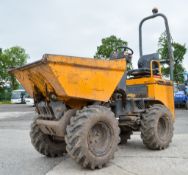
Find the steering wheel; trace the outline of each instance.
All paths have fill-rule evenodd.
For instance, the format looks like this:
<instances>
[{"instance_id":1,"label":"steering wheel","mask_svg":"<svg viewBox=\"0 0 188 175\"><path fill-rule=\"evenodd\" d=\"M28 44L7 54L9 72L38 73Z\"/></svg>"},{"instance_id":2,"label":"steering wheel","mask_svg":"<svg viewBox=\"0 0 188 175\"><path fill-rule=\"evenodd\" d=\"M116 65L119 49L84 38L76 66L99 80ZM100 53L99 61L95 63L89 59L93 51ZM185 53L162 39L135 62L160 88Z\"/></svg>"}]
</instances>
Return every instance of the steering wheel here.
<instances>
[{"instance_id":1,"label":"steering wheel","mask_svg":"<svg viewBox=\"0 0 188 175\"><path fill-rule=\"evenodd\" d=\"M134 53L132 49L126 46L120 46L122 47L117 47L116 50L117 53L118 49L123 49L123 51L128 51L126 50L131 51L126 53L129 55L133 55Z\"/></svg>"}]
</instances>

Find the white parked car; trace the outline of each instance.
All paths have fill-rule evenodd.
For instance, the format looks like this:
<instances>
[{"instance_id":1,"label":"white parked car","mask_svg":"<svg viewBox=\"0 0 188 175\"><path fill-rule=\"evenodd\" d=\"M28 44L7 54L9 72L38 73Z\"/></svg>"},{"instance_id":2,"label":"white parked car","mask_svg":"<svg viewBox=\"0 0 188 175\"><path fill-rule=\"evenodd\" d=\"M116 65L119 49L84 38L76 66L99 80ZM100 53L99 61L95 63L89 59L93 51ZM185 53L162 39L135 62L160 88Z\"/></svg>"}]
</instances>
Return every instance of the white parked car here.
<instances>
[{"instance_id":1,"label":"white parked car","mask_svg":"<svg viewBox=\"0 0 188 175\"><path fill-rule=\"evenodd\" d=\"M25 98L24 100L25 96L25 92L26 94L25 90L21 89L17 90L13 90L11 96L11 103L16 104L25 103Z\"/></svg>"},{"instance_id":2,"label":"white parked car","mask_svg":"<svg viewBox=\"0 0 188 175\"><path fill-rule=\"evenodd\" d=\"M27 94L25 96L25 101L26 105L30 106L34 106L34 99Z\"/></svg>"}]
</instances>

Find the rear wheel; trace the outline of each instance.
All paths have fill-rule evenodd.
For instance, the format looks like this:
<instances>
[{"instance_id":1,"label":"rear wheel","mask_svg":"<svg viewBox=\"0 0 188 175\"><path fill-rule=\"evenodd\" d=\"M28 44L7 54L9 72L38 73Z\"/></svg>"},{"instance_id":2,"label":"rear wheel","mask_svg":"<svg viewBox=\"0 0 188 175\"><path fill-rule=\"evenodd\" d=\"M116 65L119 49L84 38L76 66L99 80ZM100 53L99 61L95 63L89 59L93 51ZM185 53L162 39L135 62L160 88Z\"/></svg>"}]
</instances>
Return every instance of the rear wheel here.
<instances>
[{"instance_id":1,"label":"rear wheel","mask_svg":"<svg viewBox=\"0 0 188 175\"><path fill-rule=\"evenodd\" d=\"M31 133L30 131L31 142L35 149L40 153L46 156L50 157L54 157L61 156L65 153L66 153L66 144L64 140L58 140L56 139L52 136L44 134L40 129L36 123L36 121L34 121L31 126Z\"/></svg>"},{"instance_id":2,"label":"rear wheel","mask_svg":"<svg viewBox=\"0 0 188 175\"><path fill-rule=\"evenodd\" d=\"M120 130L118 126L118 121L116 120L114 115L109 108L97 105L86 107L79 111L77 111L76 116L71 118L70 124L67 128L67 134L65 138L67 145L67 151L72 158L78 162L81 166L93 169L97 168L101 168L111 159L112 159L117 148L117 146L120 140L119 135Z\"/></svg>"},{"instance_id":3,"label":"rear wheel","mask_svg":"<svg viewBox=\"0 0 188 175\"><path fill-rule=\"evenodd\" d=\"M120 144L126 144L127 143L130 138L131 140L131 134L132 136L133 132L131 129L127 129L121 128L120 137L121 139Z\"/></svg>"},{"instance_id":4,"label":"rear wheel","mask_svg":"<svg viewBox=\"0 0 188 175\"><path fill-rule=\"evenodd\" d=\"M167 148L168 147L173 135L173 127L172 116L170 112L164 105L156 104L149 108L148 110L143 116L141 122L141 137L143 140L144 145L150 149L158 150Z\"/></svg>"}]
</instances>

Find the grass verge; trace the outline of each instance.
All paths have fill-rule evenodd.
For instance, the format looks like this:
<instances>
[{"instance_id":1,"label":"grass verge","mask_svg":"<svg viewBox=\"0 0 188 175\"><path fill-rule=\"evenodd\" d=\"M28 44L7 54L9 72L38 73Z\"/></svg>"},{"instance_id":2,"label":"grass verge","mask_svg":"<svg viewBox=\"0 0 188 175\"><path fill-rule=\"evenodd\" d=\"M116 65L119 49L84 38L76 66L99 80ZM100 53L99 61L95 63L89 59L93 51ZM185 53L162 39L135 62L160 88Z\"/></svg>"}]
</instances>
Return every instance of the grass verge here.
<instances>
[{"instance_id":1,"label":"grass verge","mask_svg":"<svg viewBox=\"0 0 188 175\"><path fill-rule=\"evenodd\" d=\"M11 102L9 101L0 101L0 105L3 104L11 104Z\"/></svg>"}]
</instances>

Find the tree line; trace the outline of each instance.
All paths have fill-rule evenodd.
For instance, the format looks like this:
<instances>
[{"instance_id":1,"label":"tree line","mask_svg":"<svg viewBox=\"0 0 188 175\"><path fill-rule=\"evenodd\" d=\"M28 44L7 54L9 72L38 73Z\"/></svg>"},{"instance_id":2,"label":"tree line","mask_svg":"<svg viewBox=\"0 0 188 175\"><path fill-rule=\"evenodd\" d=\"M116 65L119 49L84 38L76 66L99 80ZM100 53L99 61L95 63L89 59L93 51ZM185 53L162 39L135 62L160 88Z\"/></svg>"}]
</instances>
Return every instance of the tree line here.
<instances>
[{"instance_id":1,"label":"tree line","mask_svg":"<svg viewBox=\"0 0 188 175\"><path fill-rule=\"evenodd\" d=\"M24 49L18 46L17 46L2 50L4 49L0 49L0 101L2 100L6 100L10 99L11 91L16 89L19 87L19 83L18 82L14 76L9 74L8 71L11 68L13 68L21 66L27 63L27 58L28 60L29 56Z\"/></svg>"}]
</instances>

